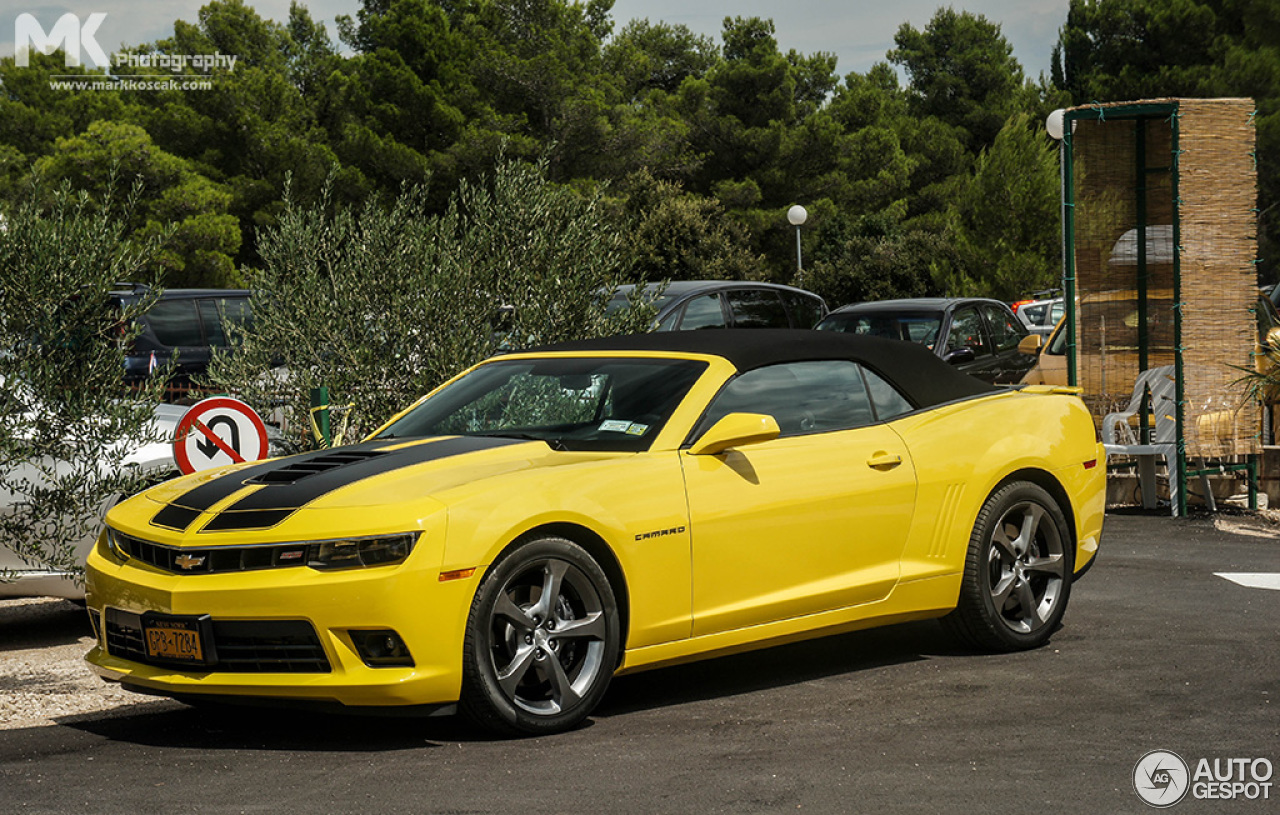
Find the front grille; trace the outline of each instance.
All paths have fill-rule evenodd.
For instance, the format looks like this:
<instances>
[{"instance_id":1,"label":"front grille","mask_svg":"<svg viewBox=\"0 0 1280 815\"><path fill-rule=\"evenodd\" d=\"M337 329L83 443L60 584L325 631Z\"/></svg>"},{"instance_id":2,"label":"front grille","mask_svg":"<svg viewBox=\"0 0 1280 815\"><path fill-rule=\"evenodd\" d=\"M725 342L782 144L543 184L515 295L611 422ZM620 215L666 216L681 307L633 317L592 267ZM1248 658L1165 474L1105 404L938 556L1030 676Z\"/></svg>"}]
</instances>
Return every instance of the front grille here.
<instances>
[{"instance_id":1,"label":"front grille","mask_svg":"<svg viewBox=\"0 0 1280 815\"><path fill-rule=\"evenodd\" d=\"M191 670L239 673L330 673L332 668L312 624L302 620L270 621L214 621L212 623L213 646L210 650L217 655L217 662L211 666L192 666ZM141 616L117 609L108 609L105 618L107 650L111 655L146 664L161 664L172 668L174 663L159 663L148 658L145 649Z\"/></svg>"},{"instance_id":2,"label":"front grille","mask_svg":"<svg viewBox=\"0 0 1280 815\"><path fill-rule=\"evenodd\" d=\"M145 541L113 530L109 530L117 548L131 558L171 573L180 574L205 574L300 566L306 565L306 544L257 545L259 546L191 548L173 547Z\"/></svg>"}]
</instances>

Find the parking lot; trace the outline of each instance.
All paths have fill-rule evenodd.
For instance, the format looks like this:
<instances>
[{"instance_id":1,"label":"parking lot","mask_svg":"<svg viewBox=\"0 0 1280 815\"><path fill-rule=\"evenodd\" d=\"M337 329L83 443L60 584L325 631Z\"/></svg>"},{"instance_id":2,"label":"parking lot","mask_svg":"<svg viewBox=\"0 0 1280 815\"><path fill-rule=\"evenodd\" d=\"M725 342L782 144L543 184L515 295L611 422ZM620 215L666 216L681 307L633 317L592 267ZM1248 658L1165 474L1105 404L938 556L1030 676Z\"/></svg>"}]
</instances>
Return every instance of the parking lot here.
<instances>
[{"instance_id":1,"label":"parking lot","mask_svg":"<svg viewBox=\"0 0 1280 815\"><path fill-rule=\"evenodd\" d=\"M1135 764L1151 750L1175 751L1194 769L1200 758L1280 761L1279 591L1241 585L1215 573L1280 574L1280 526L1264 517L1239 514L1178 520L1156 515L1109 515L1100 562L1074 590L1064 627L1045 649L1009 655L978 655L956 649L933 622L852 634L617 679L589 725L563 736L513 741L490 740L458 721L323 716L275 711L195 709L113 691L88 705L106 710L76 714L73 699L98 690L74 656L34 669L31 655L46 645L63 655L81 651L88 626L60 603L45 614L0 607L0 683L6 698L34 706L63 694L49 717L27 715L0 732L0 788L10 812L727 812L1149 812L1132 787ZM1275 812L1273 786L1267 799L1198 800L1189 794L1174 812Z\"/></svg>"}]
</instances>

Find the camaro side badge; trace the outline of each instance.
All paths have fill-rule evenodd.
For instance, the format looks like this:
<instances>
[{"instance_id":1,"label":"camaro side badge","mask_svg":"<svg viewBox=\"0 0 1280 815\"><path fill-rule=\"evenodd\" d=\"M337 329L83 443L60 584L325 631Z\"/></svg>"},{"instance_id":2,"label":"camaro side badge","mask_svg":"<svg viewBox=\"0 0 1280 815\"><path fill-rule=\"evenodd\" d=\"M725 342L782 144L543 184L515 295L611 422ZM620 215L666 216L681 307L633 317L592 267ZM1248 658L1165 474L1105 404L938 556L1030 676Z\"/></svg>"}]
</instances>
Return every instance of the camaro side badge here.
<instances>
[{"instance_id":1,"label":"camaro side badge","mask_svg":"<svg viewBox=\"0 0 1280 815\"><path fill-rule=\"evenodd\" d=\"M684 525L678 527L650 532L642 533L635 535L635 541L641 541L666 536L684 533L686 528Z\"/></svg>"},{"instance_id":2,"label":"camaro side badge","mask_svg":"<svg viewBox=\"0 0 1280 815\"><path fill-rule=\"evenodd\" d=\"M184 554L175 558L175 565L185 570L191 570L202 565L206 558L203 556L193 556L189 554Z\"/></svg>"}]
</instances>

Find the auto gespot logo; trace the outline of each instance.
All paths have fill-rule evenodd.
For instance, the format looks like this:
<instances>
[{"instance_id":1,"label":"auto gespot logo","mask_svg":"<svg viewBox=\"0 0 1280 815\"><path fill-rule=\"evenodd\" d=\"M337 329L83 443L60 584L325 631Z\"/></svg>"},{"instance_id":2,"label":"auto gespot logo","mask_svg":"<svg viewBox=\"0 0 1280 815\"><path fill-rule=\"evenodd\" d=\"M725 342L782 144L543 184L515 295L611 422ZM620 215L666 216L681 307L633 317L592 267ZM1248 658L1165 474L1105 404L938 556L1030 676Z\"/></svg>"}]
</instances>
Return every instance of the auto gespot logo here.
<instances>
[{"instance_id":1,"label":"auto gespot logo","mask_svg":"<svg viewBox=\"0 0 1280 815\"><path fill-rule=\"evenodd\" d=\"M1132 780L1135 792L1147 804L1156 808L1167 808L1178 804L1189 794L1196 800L1270 800L1274 768L1272 762L1266 758L1199 758L1194 769L1176 753L1165 750L1155 750L1144 755L1134 767Z\"/></svg>"}]
</instances>

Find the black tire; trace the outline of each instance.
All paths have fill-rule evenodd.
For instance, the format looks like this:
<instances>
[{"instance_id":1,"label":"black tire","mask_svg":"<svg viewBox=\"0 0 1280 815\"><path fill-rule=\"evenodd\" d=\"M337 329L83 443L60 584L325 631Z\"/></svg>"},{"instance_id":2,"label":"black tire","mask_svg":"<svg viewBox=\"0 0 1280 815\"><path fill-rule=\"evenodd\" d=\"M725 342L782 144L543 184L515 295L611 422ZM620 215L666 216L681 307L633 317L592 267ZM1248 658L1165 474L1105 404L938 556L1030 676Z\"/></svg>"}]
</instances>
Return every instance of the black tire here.
<instances>
[{"instance_id":1,"label":"black tire","mask_svg":"<svg viewBox=\"0 0 1280 815\"><path fill-rule=\"evenodd\" d=\"M1019 481L1006 484L990 495L979 513L970 540L957 607L942 620L945 627L964 642L979 649L1004 652L1031 649L1044 645L1060 624L1068 602L1072 580L1074 545L1062 509L1050 494L1034 483Z\"/></svg>"},{"instance_id":2,"label":"black tire","mask_svg":"<svg viewBox=\"0 0 1280 815\"><path fill-rule=\"evenodd\" d=\"M542 735L564 731L581 723L601 700L617 666L620 646L619 614L614 592L603 570L581 546L563 538L547 537L523 542L500 559L483 579L470 610L463 649L463 682L459 708L467 717L484 728L503 735Z\"/></svg>"}]
</instances>

